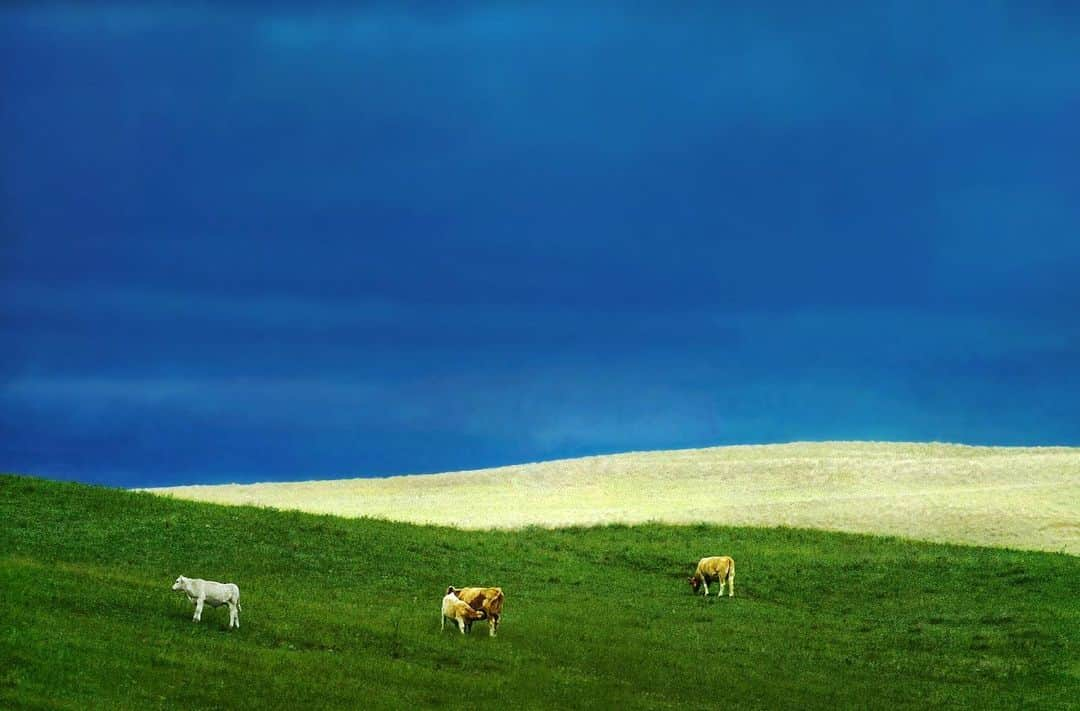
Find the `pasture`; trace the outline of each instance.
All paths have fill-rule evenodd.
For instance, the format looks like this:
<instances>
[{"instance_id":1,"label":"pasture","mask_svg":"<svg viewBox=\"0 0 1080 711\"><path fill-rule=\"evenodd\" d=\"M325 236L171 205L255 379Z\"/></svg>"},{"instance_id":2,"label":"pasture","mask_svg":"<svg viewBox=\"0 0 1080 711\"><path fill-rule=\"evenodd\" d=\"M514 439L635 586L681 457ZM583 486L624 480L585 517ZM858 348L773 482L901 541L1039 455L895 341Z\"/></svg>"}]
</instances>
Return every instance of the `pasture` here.
<instances>
[{"instance_id":1,"label":"pasture","mask_svg":"<svg viewBox=\"0 0 1080 711\"><path fill-rule=\"evenodd\" d=\"M257 508L223 506L27 477L2 476L0 491L0 708L525 708L922 708L937 706L1065 709L1080 696L1080 558L1061 554L947 545L799 529L649 524L485 532ZM508 597L500 636L490 639L482 621L469 636L439 631L439 600L450 583L502 585ZM207 610L196 626L189 601L168 588L179 574L238 583L242 592L241 630L227 631L225 609ZM685 579L702 554L730 554L738 563L735 599L693 598ZM473 511L485 505L481 499L462 504Z\"/></svg>"},{"instance_id":2,"label":"pasture","mask_svg":"<svg viewBox=\"0 0 1080 711\"><path fill-rule=\"evenodd\" d=\"M157 491L179 497L220 503L245 504L481 529L653 522L750 526L784 526L899 536L927 540L1080 554L1080 447L980 447L930 443L822 442L773 445L748 445L607 455L434 475L239 485L173 487Z\"/></svg>"}]
</instances>

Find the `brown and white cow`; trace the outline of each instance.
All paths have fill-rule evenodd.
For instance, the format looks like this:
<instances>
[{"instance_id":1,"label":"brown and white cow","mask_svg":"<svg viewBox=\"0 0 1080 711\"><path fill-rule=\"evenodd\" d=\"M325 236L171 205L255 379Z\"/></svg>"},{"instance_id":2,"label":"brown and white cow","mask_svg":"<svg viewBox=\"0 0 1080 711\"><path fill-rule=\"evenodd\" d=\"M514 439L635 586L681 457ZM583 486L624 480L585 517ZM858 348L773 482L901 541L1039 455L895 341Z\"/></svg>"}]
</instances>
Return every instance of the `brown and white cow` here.
<instances>
[{"instance_id":1,"label":"brown and white cow","mask_svg":"<svg viewBox=\"0 0 1080 711\"><path fill-rule=\"evenodd\" d=\"M713 556L702 558L698 563L694 575L687 579L695 594L700 587L704 587L704 595L709 596L708 582L719 581L720 585L717 597L722 596L725 583L727 584L729 597L734 595L735 564L732 558L727 556Z\"/></svg>"},{"instance_id":2,"label":"brown and white cow","mask_svg":"<svg viewBox=\"0 0 1080 711\"><path fill-rule=\"evenodd\" d=\"M475 610L484 612L489 625L489 636L496 636L497 630L500 624L504 602L504 595L502 589L498 587L475 587L457 588L450 586L446 592L455 594Z\"/></svg>"},{"instance_id":3,"label":"brown and white cow","mask_svg":"<svg viewBox=\"0 0 1080 711\"><path fill-rule=\"evenodd\" d=\"M471 630L471 625L474 620L485 619L486 612L475 610L468 604L462 600L448 588L447 592L442 601L440 631L444 630L446 620L456 623L462 635Z\"/></svg>"}]
</instances>

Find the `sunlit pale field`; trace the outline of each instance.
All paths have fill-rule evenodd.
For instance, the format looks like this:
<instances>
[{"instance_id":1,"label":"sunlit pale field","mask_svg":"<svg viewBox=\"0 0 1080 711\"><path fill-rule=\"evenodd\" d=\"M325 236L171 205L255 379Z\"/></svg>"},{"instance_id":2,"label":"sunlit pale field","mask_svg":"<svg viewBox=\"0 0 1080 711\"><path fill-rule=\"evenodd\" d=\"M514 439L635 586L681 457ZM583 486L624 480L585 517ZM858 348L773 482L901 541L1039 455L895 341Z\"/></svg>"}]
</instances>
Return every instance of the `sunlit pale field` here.
<instances>
[{"instance_id":1,"label":"sunlit pale field","mask_svg":"<svg viewBox=\"0 0 1080 711\"><path fill-rule=\"evenodd\" d=\"M894 535L929 540L1080 553L1080 448L1043 447L1035 448L977 447L942 444L873 443L846 442L722 447L702 449L619 454L444 474L260 484L180 487L154 490L181 498L476 528L514 528L530 525L559 526L617 522L714 523L724 525L779 525Z\"/></svg>"}]
</instances>

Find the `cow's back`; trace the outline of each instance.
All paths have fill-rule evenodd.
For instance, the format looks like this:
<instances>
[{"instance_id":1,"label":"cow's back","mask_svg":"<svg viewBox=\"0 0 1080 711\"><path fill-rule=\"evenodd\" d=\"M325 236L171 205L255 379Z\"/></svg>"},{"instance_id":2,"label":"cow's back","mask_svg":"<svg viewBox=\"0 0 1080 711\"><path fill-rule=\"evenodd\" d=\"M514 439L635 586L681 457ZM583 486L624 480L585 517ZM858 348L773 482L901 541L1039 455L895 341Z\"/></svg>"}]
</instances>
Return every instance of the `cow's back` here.
<instances>
[{"instance_id":1,"label":"cow's back","mask_svg":"<svg viewBox=\"0 0 1080 711\"><path fill-rule=\"evenodd\" d=\"M504 596L501 588L492 588L473 587L464 588L457 592L458 597L476 610L483 610L490 615L496 616L501 615L504 600Z\"/></svg>"},{"instance_id":2,"label":"cow's back","mask_svg":"<svg viewBox=\"0 0 1080 711\"><path fill-rule=\"evenodd\" d=\"M697 568L698 572L713 580L721 580L725 578L730 570L734 567L734 562L732 558L727 556L711 556L700 560Z\"/></svg>"}]
</instances>

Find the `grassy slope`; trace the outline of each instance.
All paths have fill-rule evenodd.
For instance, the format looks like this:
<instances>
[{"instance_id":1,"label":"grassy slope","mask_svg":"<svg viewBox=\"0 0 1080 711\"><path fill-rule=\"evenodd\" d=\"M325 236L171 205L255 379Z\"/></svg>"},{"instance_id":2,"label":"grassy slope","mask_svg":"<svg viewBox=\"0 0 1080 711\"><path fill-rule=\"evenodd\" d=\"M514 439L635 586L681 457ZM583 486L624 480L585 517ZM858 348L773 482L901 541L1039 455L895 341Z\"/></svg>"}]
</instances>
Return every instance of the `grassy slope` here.
<instances>
[{"instance_id":1,"label":"grassy slope","mask_svg":"<svg viewBox=\"0 0 1080 711\"><path fill-rule=\"evenodd\" d=\"M456 706L514 708L698 708L922 707L950 703L973 708L1063 708L1080 696L1080 611L1077 600L1080 559L1066 555L960 547L802 530L653 525L484 533L241 507L222 507L127 492L18 477L0 479L0 707L99 708L140 707L224 708ZM438 630L438 601L447 584L502 584L508 593L504 629L493 641L482 623L470 638ZM168 586L178 573L235 581L242 587L242 629L228 633L225 610L207 611L200 626L190 623L191 606ZM718 601L693 598L683 580L700 554L732 554L738 562L737 598Z\"/></svg>"},{"instance_id":2,"label":"grassy slope","mask_svg":"<svg viewBox=\"0 0 1080 711\"><path fill-rule=\"evenodd\" d=\"M251 504L335 514L479 528L653 521L764 526L782 525L902 536L937 541L1080 553L1080 448L1015 448L925 444L837 442L733 447L611 455L440 475L235 486L184 487L166 490L176 496L221 503Z\"/></svg>"}]
</instances>

